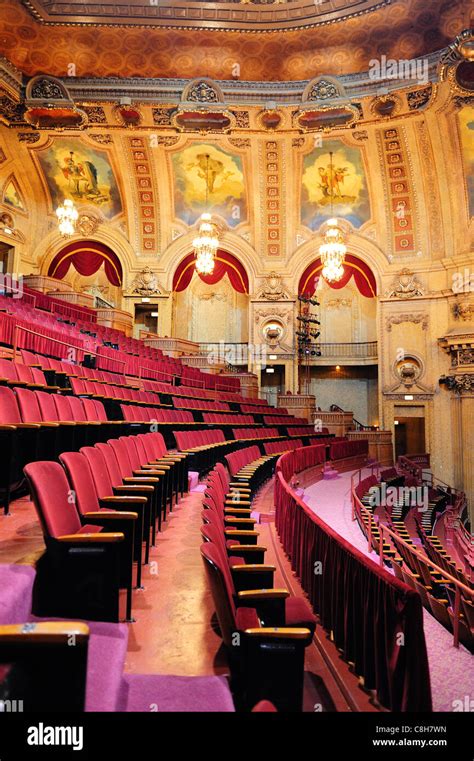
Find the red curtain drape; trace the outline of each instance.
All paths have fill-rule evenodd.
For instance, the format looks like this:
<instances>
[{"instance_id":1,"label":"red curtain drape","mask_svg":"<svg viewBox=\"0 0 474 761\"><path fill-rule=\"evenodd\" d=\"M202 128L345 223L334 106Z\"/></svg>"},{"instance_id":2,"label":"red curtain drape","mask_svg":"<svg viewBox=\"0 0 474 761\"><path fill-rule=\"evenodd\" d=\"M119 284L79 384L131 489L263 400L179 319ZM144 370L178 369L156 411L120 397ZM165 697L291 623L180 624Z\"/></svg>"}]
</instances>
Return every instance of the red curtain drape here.
<instances>
[{"instance_id":1,"label":"red curtain drape","mask_svg":"<svg viewBox=\"0 0 474 761\"><path fill-rule=\"evenodd\" d=\"M65 246L54 258L49 267L48 275L63 280L71 265L83 276L89 276L97 272L103 262L106 275L110 283L115 286L120 286L122 282L122 266L117 256L108 246L94 241L78 241Z\"/></svg>"},{"instance_id":2,"label":"red curtain drape","mask_svg":"<svg viewBox=\"0 0 474 761\"><path fill-rule=\"evenodd\" d=\"M214 271L211 275L198 275L207 285L213 285L220 281L226 273L234 289L238 292L248 294L249 290L248 276L243 266L235 256L219 249L216 256ZM195 258L193 252L184 258L180 263L174 275L173 282L173 290L179 292L185 290L189 285L195 271Z\"/></svg>"},{"instance_id":3,"label":"red curtain drape","mask_svg":"<svg viewBox=\"0 0 474 761\"><path fill-rule=\"evenodd\" d=\"M377 293L377 287L375 277L369 266L362 260L351 254L345 254L344 273L340 281L333 283L328 283L332 288L339 289L343 288L349 281L353 277L359 292L364 296L368 298L375 297ZM312 296L316 289L318 279L321 275L322 265L320 257L308 265L300 278L299 289L299 295Z\"/></svg>"}]
</instances>

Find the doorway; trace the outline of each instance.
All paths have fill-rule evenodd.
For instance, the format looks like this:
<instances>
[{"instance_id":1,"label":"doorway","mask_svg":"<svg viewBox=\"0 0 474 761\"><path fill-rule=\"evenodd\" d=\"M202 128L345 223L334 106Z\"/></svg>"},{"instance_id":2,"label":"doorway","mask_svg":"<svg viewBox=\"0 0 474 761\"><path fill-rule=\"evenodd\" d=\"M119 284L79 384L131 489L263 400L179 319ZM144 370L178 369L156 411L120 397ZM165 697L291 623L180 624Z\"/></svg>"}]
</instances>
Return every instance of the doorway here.
<instances>
[{"instance_id":1,"label":"doorway","mask_svg":"<svg viewBox=\"0 0 474 761\"><path fill-rule=\"evenodd\" d=\"M284 365L273 365L262 369L261 370L261 395L267 400L269 404L276 407L279 395L284 393L285 379L285 369Z\"/></svg>"},{"instance_id":2,"label":"doorway","mask_svg":"<svg viewBox=\"0 0 474 761\"><path fill-rule=\"evenodd\" d=\"M426 451L425 432L425 421L424 417L397 417L394 422L395 438L395 457L397 458L401 455L410 455L423 453Z\"/></svg>"},{"instance_id":3,"label":"doorway","mask_svg":"<svg viewBox=\"0 0 474 761\"><path fill-rule=\"evenodd\" d=\"M135 307L134 332L138 338L140 331L146 331L154 334L158 334L159 314L157 304L145 303L136 303Z\"/></svg>"}]
</instances>

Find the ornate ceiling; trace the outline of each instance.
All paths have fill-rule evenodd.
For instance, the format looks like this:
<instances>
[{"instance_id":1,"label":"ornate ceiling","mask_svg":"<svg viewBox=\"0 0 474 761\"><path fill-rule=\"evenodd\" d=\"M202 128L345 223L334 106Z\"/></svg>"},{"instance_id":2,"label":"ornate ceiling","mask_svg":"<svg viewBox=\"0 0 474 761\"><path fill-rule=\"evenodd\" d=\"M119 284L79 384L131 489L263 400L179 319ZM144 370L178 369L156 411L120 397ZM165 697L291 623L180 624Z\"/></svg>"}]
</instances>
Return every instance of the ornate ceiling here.
<instances>
[{"instance_id":1,"label":"ornate ceiling","mask_svg":"<svg viewBox=\"0 0 474 761\"><path fill-rule=\"evenodd\" d=\"M379 2L373 11L371 1L350 2L333 0L321 4L322 9L312 21L323 25L296 31L273 31L271 22L249 22L247 30L267 33L242 33L237 31L242 20L242 10L250 19L254 13L287 16L286 26L290 27L299 12L307 6L307 0L263 7L259 4L235 3L210 4L214 18L209 18L205 3L174 3L167 16L166 5L159 1L160 18L176 28L179 19L190 18L194 12L195 29L163 29L155 25L157 5L151 1L146 13L154 20L150 23L136 15L138 3L134 0L123 6L102 2L99 7L105 10L97 25L94 17L95 3L90 3L91 17L71 16L81 3L77 0L62 4L38 0L28 0L29 8L19 0L3 0L0 24L0 52L28 77L43 72L62 78L72 71L74 77L144 77L189 78L208 76L221 80L276 81L307 79L320 73L337 75L367 71L371 59L383 55L396 59L417 57L444 48L463 29L469 27L472 12L465 0L397 0L387 3Z\"/></svg>"}]
</instances>

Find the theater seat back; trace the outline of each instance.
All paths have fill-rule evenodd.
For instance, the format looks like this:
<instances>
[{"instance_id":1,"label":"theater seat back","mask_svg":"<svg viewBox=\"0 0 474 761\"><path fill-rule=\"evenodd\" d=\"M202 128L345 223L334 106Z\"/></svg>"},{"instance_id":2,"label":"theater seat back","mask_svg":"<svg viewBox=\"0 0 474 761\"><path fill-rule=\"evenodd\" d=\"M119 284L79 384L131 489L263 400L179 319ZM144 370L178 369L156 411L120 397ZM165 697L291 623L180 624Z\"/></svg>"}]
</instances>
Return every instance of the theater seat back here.
<instances>
[{"instance_id":1,"label":"theater seat back","mask_svg":"<svg viewBox=\"0 0 474 761\"><path fill-rule=\"evenodd\" d=\"M119 485L121 478L116 482L112 480L106 461L102 452L96 447L83 447L80 451L86 458L89 464L99 499L113 495L113 485Z\"/></svg>"},{"instance_id":2,"label":"theater seat back","mask_svg":"<svg viewBox=\"0 0 474 761\"><path fill-rule=\"evenodd\" d=\"M27 389L18 388L16 392L18 401L18 404L23 422L28 423L38 423L43 421L40 407L38 401L34 392Z\"/></svg>"},{"instance_id":3,"label":"theater seat back","mask_svg":"<svg viewBox=\"0 0 474 761\"><path fill-rule=\"evenodd\" d=\"M56 538L62 535L73 534L80 530L81 524L75 506L70 500L70 487L63 469L59 463L48 461L31 462L25 466L24 471L28 484L31 496L45 536Z\"/></svg>"},{"instance_id":4,"label":"theater seat back","mask_svg":"<svg viewBox=\"0 0 474 761\"><path fill-rule=\"evenodd\" d=\"M0 424L5 425L14 425L22 422L16 396L12 389L5 387L0 387Z\"/></svg>"},{"instance_id":5,"label":"theater seat back","mask_svg":"<svg viewBox=\"0 0 474 761\"><path fill-rule=\"evenodd\" d=\"M236 612L233 600L233 584L229 584L227 577L231 577L227 562L224 564L221 554L217 545L211 542L205 542L200 547L201 555L203 559L206 573L211 591L222 637L224 642L228 647L232 647L233 634L236 630L235 623L235 616ZM227 569L223 566L227 564Z\"/></svg>"},{"instance_id":6,"label":"theater seat back","mask_svg":"<svg viewBox=\"0 0 474 761\"><path fill-rule=\"evenodd\" d=\"M81 452L68 452L60 455L59 459L65 469L69 482L74 493L74 502L79 512L83 515L89 512L94 512L100 509L93 477L87 458Z\"/></svg>"}]
</instances>

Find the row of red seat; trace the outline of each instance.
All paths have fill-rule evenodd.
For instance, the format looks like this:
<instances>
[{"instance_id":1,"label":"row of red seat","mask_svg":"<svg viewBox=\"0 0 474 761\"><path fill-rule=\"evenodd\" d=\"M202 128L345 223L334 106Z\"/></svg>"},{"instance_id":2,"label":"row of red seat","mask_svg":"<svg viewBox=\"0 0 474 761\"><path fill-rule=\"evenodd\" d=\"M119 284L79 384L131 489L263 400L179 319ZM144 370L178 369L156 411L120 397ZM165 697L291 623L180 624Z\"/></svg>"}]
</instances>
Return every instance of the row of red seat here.
<instances>
[{"instance_id":1,"label":"row of red seat","mask_svg":"<svg viewBox=\"0 0 474 761\"><path fill-rule=\"evenodd\" d=\"M135 389L130 386L124 387L111 385L94 381L83 380L79 378L70 378L70 384L74 395L81 396L97 396L103 398L115 399L119 401L127 401L151 405L151 404L159 406L161 405L160 397L155 393L146 391L142 391Z\"/></svg>"},{"instance_id":2,"label":"row of red seat","mask_svg":"<svg viewBox=\"0 0 474 761\"><path fill-rule=\"evenodd\" d=\"M267 415L263 417L263 421L265 425L290 425L305 424L308 422L303 418L299 418L284 414L280 415L275 414L273 415Z\"/></svg>"},{"instance_id":3,"label":"row of red seat","mask_svg":"<svg viewBox=\"0 0 474 761\"><path fill-rule=\"evenodd\" d=\"M256 400L255 402L251 402L247 400L246 404L241 404L241 412L246 413L260 414L268 410L269 406L267 400Z\"/></svg>"},{"instance_id":4,"label":"row of red seat","mask_svg":"<svg viewBox=\"0 0 474 761\"><path fill-rule=\"evenodd\" d=\"M225 438L222 430L216 429L211 430L187 431L175 431L174 434L178 449L182 451L192 449L199 447L204 447L210 444L221 443L225 442Z\"/></svg>"},{"instance_id":5,"label":"row of red seat","mask_svg":"<svg viewBox=\"0 0 474 761\"><path fill-rule=\"evenodd\" d=\"M264 559L266 548L258 544L259 535L255 528L256 520L252 517L247 482L230 482L225 469L219 464L210 474L207 482L202 514L203 522L201 551L213 598L220 631L225 646L230 652L230 660L244 707L249 707L263 697L271 699L278 709L293 712L302 710L304 662L304 649L311 643L317 621L305 600L290 596L286 589L274 589L275 566L266 564ZM238 453L243 460L254 454L259 462L266 459L260 457L258 447L251 447Z\"/></svg>"},{"instance_id":6,"label":"row of red seat","mask_svg":"<svg viewBox=\"0 0 474 761\"><path fill-rule=\"evenodd\" d=\"M211 423L215 423L223 425L243 425L254 424L254 420L252 415L216 413L207 412L203 414L203 422Z\"/></svg>"},{"instance_id":7,"label":"row of red seat","mask_svg":"<svg viewBox=\"0 0 474 761\"><path fill-rule=\"evenodd\" d=\"M278 429L274 428L264 428L249 428L233 429L233 435L235 439L253 439L258 440L266 438L276 438L280 436Z\"/></svg>"},{"instance_id":8,"label":"row of red seat","mask_svg":"<svg viewBox=\"0 0 474 761\"><path fill-rule=\"evenodd\" d=\"M124 420L133 422L182 423L193 424L194 420L191 412L187 411L140 406L122 404L121 408Z\"/></svg>"},{"instance_id":9,"label":"row of red seat","mask_svg":"<svg viewBox=\"0 0 474 761\"><path fill-rule=\"evenodd\" d=\"M25 385L41 387L47 387L47 382L43 370L20 363L16 363L0 357L0 382L6 382L11 385Z\"/></svg>"},{"instance_id":10,"label":"row of red seat","mask_svg":"<svg viewBox=\"0 0 474 761\"><path fill-rule=\"evenodd\" d=\"M288 451L296 449L303 446L301 439L290 439L288 440L282 440L266 442L264 444L264 449L267 454L279 454Z\"/></svg>"},{"instance_id":11,"label":"row of red seat","mask_svg":"<svg viewBox=\"0 0 474 761\"><path fill-rule=\"evenodd\" d=\"M174 407L203 410L229 410L229 404L225 402L210 400L209 401L200 399L176 397L174 396L172 401Z\"/></svg>"},{"instance_id":12,"label":"row of red seat","mask_svg":"<svg viewBox=\"0 0 474 761\"><path fill-rule=\"evenodd\" d=\"M287 425L287 431L289 435L300 436L308 436L315 433L314 426L306 423L306 425L295 426L291 425ZM321 431L322 434L328 434L329 432L327 428L323 428Z\"/></svg>"},{"instance_id":13,"label":"row of red seat","mask_svg":"<svg viewBox=\"0 0 474 761\"><path fill-rule=\"evenodd\" d=\"M253 445L228 454L225 457L230 474L233 476L245 466L251 462L260 459L260 451L258 445Z\"/></svg>"}]
</instances>

